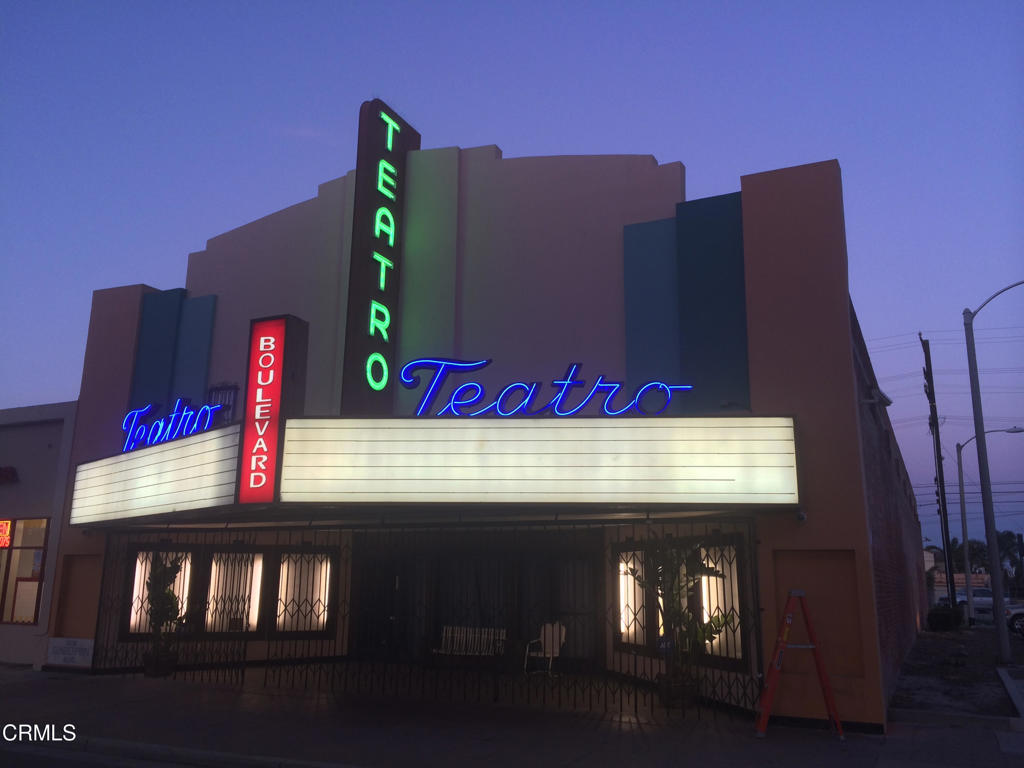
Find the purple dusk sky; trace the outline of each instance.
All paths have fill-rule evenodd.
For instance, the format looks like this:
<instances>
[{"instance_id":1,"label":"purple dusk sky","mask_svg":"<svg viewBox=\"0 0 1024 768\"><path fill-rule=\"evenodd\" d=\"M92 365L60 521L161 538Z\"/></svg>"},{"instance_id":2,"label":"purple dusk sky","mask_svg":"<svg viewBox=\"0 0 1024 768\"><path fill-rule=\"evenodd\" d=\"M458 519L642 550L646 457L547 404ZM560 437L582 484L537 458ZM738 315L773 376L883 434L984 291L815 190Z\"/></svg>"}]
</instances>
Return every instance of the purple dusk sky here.
<instances>
[{"instance_id":1,"label":"purple dusk sky","mask_svg":"<svg viewBox=\"0 0 1024 768\"><path fill-rule=\"evenodd\" d=\"M837 157L843 172L851 292L917 493L924 536L939 544L918 330L932 340L947 481L956 485L955 445L973 435L961 312L1024 276L1024 4L1017 2L812 2L466 3L0 2L0 408L77 398L92 290L138 282L165 289L184 285L187 253L204 248L206 239L313 196L318 184L342 175L355 166L357 114L361 101L382 97L421 131L424 148L497 144L507 156L640 153L687 165L687 199L738 191L741 175ZM976 319L987 429L1024 425L1024 285L996 298ZM988 435L999 528L1024 532L1024 435ZM974 445L965 451L971 537L983 538ZM951 530L959 537L959 511Z\"/></svg>"}]
</instances>

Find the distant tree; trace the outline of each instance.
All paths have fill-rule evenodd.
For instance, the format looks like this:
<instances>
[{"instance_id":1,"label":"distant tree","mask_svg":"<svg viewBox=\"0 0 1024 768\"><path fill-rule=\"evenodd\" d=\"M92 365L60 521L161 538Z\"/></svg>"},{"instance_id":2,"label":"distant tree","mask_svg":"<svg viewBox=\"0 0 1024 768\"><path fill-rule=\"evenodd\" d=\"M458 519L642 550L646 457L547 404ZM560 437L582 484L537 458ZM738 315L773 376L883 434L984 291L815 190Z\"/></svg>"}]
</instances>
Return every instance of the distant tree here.
<instances>
[{"instance_id":1,"label":"distant tree","mask_svg":"<svg viewBox=\"0 0 1024 768\"><path fill-rule=\"evenodd\" d=\"M1021 566L1017 542L1017 536L1015 532L1011 531L999 531L997 535L1001 563L1005 569L1012 573L1016 573Z\"/></svg>"},{"instance_id":2,"label":"distant tree","mask_svg":"<svg viewBox=\"0 0 1024 768\"><path fill-rule=\"evenodd\" d=\"M999 531L997 535L1001 565L1004 571L1012 573L1017 573L1021 563L1018 551L1016 533L1012 531ZM972 570L990 571L990 562L987 542L975 539L969 539L968 544ZM950 543L950 550L953 563L953 569L955 573L963 573L963 545L957 538L953 537ZM941 561L941 549L935 548L937 552L937 561Z\"/></svg>"},{"instance_id":3,"label":"distant tree","mask_svg":"<svg viewBox=\"0 0 1024 768\"><path fill-rule=\"evenodd\" d=\"M969 539L968 544L969 548L970 562L972 570L988 570L988 555L987 546L984 542L974 539ZM951 545L950 550L953 563L953 569L955 573L963 573L963 548L962 543L955 536L951 540Z\"/></svg>"}]
</instances>

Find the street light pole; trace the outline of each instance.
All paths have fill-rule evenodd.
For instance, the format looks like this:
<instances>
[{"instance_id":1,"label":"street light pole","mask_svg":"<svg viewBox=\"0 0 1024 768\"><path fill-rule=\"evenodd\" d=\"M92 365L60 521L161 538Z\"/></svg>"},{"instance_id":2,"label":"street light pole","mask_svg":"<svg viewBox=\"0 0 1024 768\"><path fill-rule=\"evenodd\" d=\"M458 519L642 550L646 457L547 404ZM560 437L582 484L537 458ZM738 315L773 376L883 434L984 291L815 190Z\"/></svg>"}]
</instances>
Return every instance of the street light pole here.
<instances>
[{"instance_id":1,"label":"street light pole","mask_svg":"<svg viewBox=\"0 0 1024 768\"><path fill-rule=\"evenodd\" d=\"M962 463L962 451L965 444L956 443L956 448L960 507L962 523L962 539L967 609L967 621L968 627L973 614L973 596L968 539Z\"/></svg>"},{"instance_id":2,"label":"street light pole","mask_svg":"<svg viewBox=\"0 0 1024 768\"><path fill-rule=\"evenodd\" d=\"M973 326L974 318L992 299L1011 288L1024 284L1024 279L1007 286L996 292L972 312L968 307L963 312L976 440L984 517L989 554L993 599L993 610L997 636L999 661L1003 666L1010 663L1009 635L1005 620L1005 608L1001 560L999 556L998 538L994 515L988 459L978 373Z\"/></svg>"},{"instance_id":3,"label":"street light pole","mask_svg":"<svg viewBox=\"0 0 1024 768\"><path fill-rule=\"evenodd\" d=\"M971 572L968 537L962 462L962 451L965 446L977 437L973 435L962 443L957 443L956 447L960 508L961 513L963 552L968 625L973 614L973 591L971 579ZM1024 428L1015 426L1007 429L988 430L985 434L999 432L1015 434L1024 432Z\"/></svg>"}]
</instances>

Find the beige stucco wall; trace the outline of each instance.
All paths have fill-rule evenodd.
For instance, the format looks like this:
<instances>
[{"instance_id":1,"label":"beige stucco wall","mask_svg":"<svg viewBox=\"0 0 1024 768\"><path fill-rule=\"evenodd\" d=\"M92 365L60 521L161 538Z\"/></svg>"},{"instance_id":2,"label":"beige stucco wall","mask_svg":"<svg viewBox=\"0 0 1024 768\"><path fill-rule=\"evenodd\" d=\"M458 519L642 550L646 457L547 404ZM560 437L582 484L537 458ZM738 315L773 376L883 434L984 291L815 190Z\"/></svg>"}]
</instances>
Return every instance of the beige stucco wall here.
<instances>
[{"instance_id":1,"label":"beige stucco wall","mask_svg":"<svg viewBox=\"0 0 1024 768\"><path fill-rule=\"evenodd\" d=\"M410 329L416 344L402 342L400 359L448 354L466 360L494 359L490 366L472 377L491 391L512 381L549 381L563 374L570 363L583 362L582 376L592 381L598 371L615 380L625 380L625 313L623 283L623 228L626 224L675 216L675 205L685 199L685 170L681 163L658 164L652 156L575 156L503 159L497 147L484 147L467 150L435 150L417 153L410 163L410 206L433 205L444 221L428 223L440 247L430 246L426 221L410 233L402 303L404 331ZM429 165L432 176L447 181L441 192L444 204L420 202L438 187L415 175ZM417 293L417 274L431 270L431 292ZM435 334L424 333L436 312L446 319ZM419 392L400 395L404 410L418 399Z\"/></svg>"},{"instance_id":2,"label":"beige stucco wall","mask_svg":"<svg viewBox=\"0 0 1024 768\"><path fill-rule=\"evenodd\" d=\"M214 293L218 296L209 375L209 383L235 383L244 391L250 320L289 313L309 322L308 370L305 402L307 415L337 415L339 409L351 227L353 173L319 186L318 196L208 240L206 249L189 255L186 287L192 297Z\"/></svg>"},{"instance_id":3,"label":"beige stucco wall","mask_svg":"<svg viewBox=\"0 0 1024 768\"><path fill-rule=\"evenodd\" d=\"M617 379L625 379L625 351L622 230L625 224L674 216L675 204L684 200L685 172L681 163L657 164L653 157L636 155L504 159L494 146L469 149L447 148L414 152L409 156L403 238L402 289L398 361L439 355L496 360L479 379L494 386L515 379L549 380L563 373L570 362L586 361L591 378L598 371ZM209 382L244 385L249 320L287 312L310 324L306 396L306 415L338 415L339 409L350 252L354 171L320 186L318 196L208 240L206 250L190 254L186 287L191 295L218 295ZM411 413L419 394L399 389L395 372L396 396L402 413Z\"/></svg>"}]
</instances>

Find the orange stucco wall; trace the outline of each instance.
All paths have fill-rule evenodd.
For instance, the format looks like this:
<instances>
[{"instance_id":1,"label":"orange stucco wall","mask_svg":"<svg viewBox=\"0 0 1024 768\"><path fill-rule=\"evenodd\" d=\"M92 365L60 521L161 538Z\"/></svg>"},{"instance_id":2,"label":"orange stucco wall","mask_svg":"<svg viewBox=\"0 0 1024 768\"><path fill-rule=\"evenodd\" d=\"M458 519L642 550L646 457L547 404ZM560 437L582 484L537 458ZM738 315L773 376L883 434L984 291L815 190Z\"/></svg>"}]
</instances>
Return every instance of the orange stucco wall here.
<instances>
[{"instance_id":1,"label":"orange stucco wall","mask_svg":"<svg viewBox=\"0 0 1024 768\"><path fill-rule=\"evenodd\" d=\"M874 606L874 592L866 514L851 336L845 233L840 169L836 160L742 177L742 196L751 398L754 414L795 415L803 522L793 514L763 514L758 521L760 582L765 666L772 652L786 596L791 589L804 589L843 720L882 723L885 717ZM774 710L774 714L818 718L825 716L812 661L807 651L788 654Z\"/></svg>"}]
</instances>

